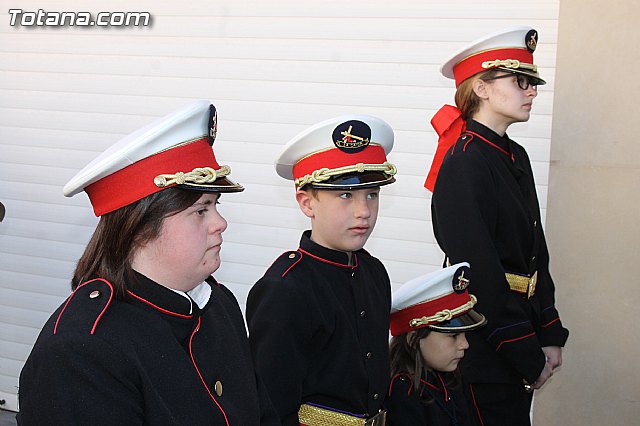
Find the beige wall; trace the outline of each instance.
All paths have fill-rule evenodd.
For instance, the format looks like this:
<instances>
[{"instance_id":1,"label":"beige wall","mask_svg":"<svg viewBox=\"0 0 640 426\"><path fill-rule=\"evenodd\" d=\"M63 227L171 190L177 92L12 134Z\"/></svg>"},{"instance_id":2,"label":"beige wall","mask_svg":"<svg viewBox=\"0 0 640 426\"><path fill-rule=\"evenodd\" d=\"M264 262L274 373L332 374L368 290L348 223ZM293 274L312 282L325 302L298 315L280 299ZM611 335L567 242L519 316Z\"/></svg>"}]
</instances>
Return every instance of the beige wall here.
<instances>
[{"instance_id":1,"label":"beige wall","mask_svg":"<svg viewBox=\"0 0 640 426\"><path fill-rule=\"evenodd\" d=\"M640 7L635 0L612 2L586 0L562 0L560 10L547 217L547 234L552 260L551 268L557 284L557 303L564 323L571 331L562 369L536 397L534 419L535 425L637 425L640 417L640 287L637 282L640 275L640 116L640 79L637 75L640 65L640 34L637 24L640 14Z\"/></svg>"}]
</instances>

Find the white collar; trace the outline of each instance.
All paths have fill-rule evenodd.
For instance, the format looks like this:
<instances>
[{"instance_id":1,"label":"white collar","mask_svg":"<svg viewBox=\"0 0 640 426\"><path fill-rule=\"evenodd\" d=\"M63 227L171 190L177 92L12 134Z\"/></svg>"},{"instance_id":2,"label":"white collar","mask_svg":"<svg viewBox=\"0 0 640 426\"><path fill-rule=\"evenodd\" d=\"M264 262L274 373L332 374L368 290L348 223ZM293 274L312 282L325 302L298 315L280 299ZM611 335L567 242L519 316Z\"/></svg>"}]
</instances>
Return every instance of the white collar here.
<instances>
[{"instance_id":1,"label":"white collar","mask_svg":"<svg viewBox=\"0 0 640 426\"><path fill-rule=\"evenodd\" d=\"M193 311L192 303L195 302L201 310L206 305L210 298L212 292L211 287L208 283L204 282L187 292L186 292L169 288L176 293L188 299L191 304L190 315Z\"/></svg>"}]
</instances>

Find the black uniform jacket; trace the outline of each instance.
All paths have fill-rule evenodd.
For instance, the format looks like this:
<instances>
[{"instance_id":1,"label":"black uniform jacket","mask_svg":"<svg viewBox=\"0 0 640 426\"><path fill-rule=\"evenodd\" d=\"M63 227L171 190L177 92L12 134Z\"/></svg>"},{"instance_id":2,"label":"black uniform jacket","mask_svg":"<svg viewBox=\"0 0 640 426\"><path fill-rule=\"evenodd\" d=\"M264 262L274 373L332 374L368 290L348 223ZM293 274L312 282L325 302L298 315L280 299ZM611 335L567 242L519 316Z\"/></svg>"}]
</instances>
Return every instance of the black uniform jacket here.
<instances>
[{"instance_id":1,"label":"black uniform jacket","mask_svg":"<svg viewBox=\"0 0 640 426\"><path fill-rule=\"evenodd\" d=\"M452 373L430 373L427 379L421 379L419 388L416 389L410 376L406 374L397 374L392 380L387 401L388 413L387 419L391 426L474 426L481 425L467 385L455 382Z\"/></svg>"},{"instance_id":2,"label":"black uniform jacket","mask_svg":"<svg viewBox=\"0 0 640 426\"><path fill-rule=\"evenodd\" d=\"M20 412L17 416L19 425L232 425L243 426L265 424L276 425L280 423L263 386L255 376L242 314L231 292L211 278L204 285L210 285L212 291L208 302L202 309L186 297L162 286L137 273L138 282L131 286L127 301L115 300L111 284L99 278L81 285L51 317L45 325L21 373L19 393Z\"/></svg>"},{"instance_id":3,"label":"black uniform jacket","mask_svg":"<svg viewBox=\"0 0 640 426\"><path fill-rule=\"evenodd\" d=\"M554 285L548 269L549 257L540 218L540 213L530 161L524 148L505 136L501 137L480 123L470 120L467 127L444 160L435 185L432 201L432 214L434 230L438 243L452 264L467 260L471 265L471 283L468 291L478 297L477 310L485 315L488 321L486 326L467 336L470 346L461 364L463 375L469 382L496 383L521 383L524 378L530 384L537 379L545 364L545 357L541 349L545 346L564 346L569 331L562 326L555 306ZM538 276L535 294L530 300L523 294L510 290L504 273L531 275L536 271Z\"/></svg>"},{"instance_id":4,"label":"black uniform jacket","mask_svg":"<svg viewBox=\"0 0 640 426\"><path fill-rule=\"evenodd\" d=\"M285 253L278 258L250 291L247 304L247 315L251 348L259 373L268 389L272 400L285 425L298 425L297 411L302 403L310 402L352 413L374 415L382 408L389 382L388 336L390 301L390 280L381 262L363 250L352 253L356 264L350 267L346 253L327 249L311 241L309 230L303 234L298 250Z\"/></svg>"}]
</instances>

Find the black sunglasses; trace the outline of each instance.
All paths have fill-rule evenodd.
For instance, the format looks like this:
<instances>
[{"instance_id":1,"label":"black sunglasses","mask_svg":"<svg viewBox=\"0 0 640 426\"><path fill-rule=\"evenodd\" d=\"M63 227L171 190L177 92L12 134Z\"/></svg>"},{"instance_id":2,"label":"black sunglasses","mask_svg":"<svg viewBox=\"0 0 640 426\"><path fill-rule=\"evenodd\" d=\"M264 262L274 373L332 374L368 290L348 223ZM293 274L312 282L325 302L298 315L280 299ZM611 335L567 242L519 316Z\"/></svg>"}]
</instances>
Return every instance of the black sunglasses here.
<instances>
[{"instance_id":1,"label":"black sunglasses","mask_svg":"<svg viewBox=\"0 0 640 426\"><path fill-rule=\"evenodd\" d=\"M485 79L482 80L489 81L494 80L511 77L516 77L516 81L519 88L523 90L527 90L530 86L537 91L538 80L533 77L526 75L518 73L509 73L497 76Z\"/></svg>"}]
</instances>

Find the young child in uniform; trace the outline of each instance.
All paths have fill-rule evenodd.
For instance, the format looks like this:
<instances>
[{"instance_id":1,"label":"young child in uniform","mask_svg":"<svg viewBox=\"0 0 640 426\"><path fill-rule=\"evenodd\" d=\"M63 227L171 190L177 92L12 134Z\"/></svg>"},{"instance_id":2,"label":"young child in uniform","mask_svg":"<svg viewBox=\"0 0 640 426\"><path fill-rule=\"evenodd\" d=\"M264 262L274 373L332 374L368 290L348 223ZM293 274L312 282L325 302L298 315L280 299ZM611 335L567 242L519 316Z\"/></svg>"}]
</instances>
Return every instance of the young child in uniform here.
<instances>
[{"instance_id":1,"label":"young child in uniform","mask_svg":"<svg viewBox=\"0 0 640 426\"><path fill-rule=\"evenodd\" d=\"M392 379L387 403L389 423L393 426L459 426L480 425L478 414L471 402L472 396L464 384L458 370L458 364L469 346L465 333L484 325L486 321L484 316L471 309L476 303L476 297L467 293L470 271L467 263L460 263L430 274L416 278L406 283L393 294L390 329L393 336L390 345L391 369Z\"/></svg>"},{"instance_id":2,"label":"young child in uniform","mask_svg":"<svg viewBox=\"0 0 640 426\"><path fill-rule=\"evenodd\" d=\"M384 424L384 401L389 381L388 331L391 294L389 277L382 263L363 249L375 225L378 212L380 187L394 182L396 169L386 158L393 145L394 133L390 126L380 118L364 115L349 115L335 118L316 124L295 137L287 144L276 162L276 171L282 177L294 181L296 188L295 196L301 210L311 221L311 229L302 234L299 249L282 254L250 291L246 309L253 359L285 426L330 424L335 425Z\"/></svg>"}]
</instances>

